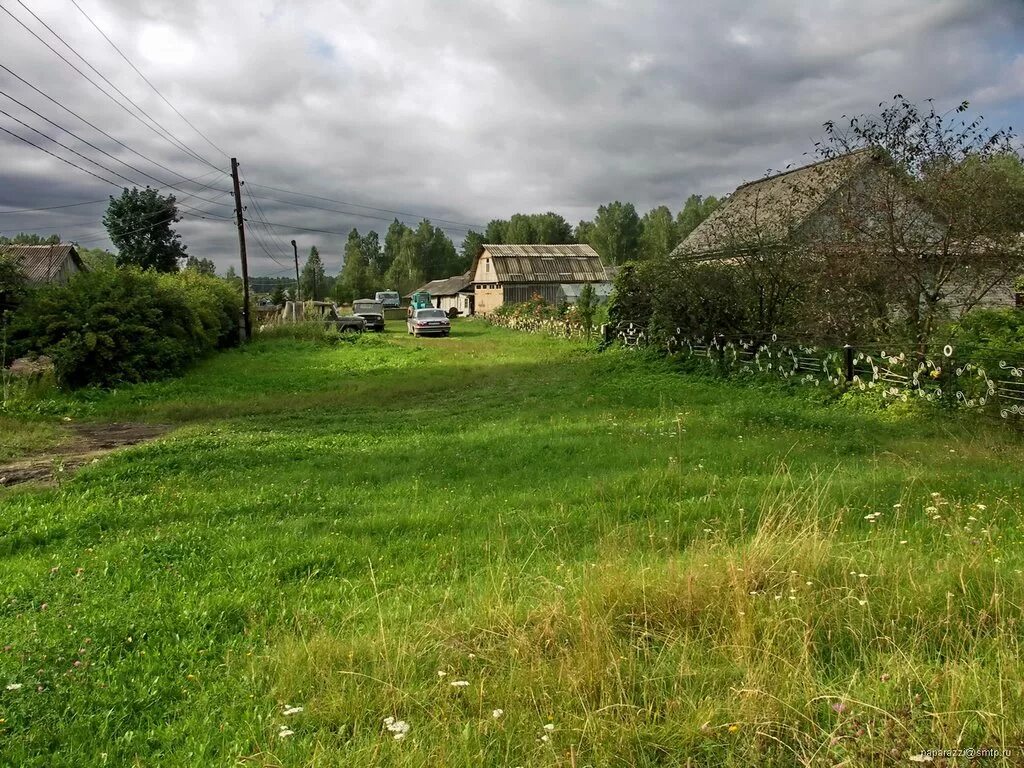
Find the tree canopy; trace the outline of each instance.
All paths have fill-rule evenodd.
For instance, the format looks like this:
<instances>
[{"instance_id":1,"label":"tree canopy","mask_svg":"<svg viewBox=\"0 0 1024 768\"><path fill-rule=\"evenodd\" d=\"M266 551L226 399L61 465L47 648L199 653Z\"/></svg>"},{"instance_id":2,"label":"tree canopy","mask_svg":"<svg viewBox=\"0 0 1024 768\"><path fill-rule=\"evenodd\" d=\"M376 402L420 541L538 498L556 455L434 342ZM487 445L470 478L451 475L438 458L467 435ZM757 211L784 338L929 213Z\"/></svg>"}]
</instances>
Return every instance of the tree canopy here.
<instances>
[{"instance_id":1,"label":"tree canopy","mask_svg":"<svg viewBox=\"0 0 1024 768\"><path fill-rule=\"evenodd\" d=\"M111 241L118 250L117 259L118 266L135 266L160 272L173 272L178 270L180 261L186 258L186 248L172 226L181 220L174 195L162 196L157 190L147 187L142 190L138 188L125 189L118 198L111 197L103 222Z\"/></svg>"}]
</instances>

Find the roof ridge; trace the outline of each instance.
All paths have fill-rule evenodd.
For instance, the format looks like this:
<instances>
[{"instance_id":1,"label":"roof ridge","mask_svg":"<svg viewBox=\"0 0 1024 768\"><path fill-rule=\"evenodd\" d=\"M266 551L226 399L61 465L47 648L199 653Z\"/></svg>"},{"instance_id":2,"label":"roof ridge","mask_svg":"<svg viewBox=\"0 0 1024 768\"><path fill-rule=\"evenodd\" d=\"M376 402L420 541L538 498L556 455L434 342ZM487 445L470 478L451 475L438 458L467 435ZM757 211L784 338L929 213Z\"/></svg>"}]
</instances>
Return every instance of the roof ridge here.
<instances>
[{"instance_id":1,"label":"roof ridge","mask_svg":"<svg viewBox=\"0 0 1024 768\"><path fill-rule=\"evenodd\" d=\"M787 175L837 161L851 158L861 154L874 154L876 148L872 147L865 147L835 157L827 158L765 176L755 180L745 182L739 185L734 192L755 185L768 181L774 180Z\"/></svg>"}]
</instances>

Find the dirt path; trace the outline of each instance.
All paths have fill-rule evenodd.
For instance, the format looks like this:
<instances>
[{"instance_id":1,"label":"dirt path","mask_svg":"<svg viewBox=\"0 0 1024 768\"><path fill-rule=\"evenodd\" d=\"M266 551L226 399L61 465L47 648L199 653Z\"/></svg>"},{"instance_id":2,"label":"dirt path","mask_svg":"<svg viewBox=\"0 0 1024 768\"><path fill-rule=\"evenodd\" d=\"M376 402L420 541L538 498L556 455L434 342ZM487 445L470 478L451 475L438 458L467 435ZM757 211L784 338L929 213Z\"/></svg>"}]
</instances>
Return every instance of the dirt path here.
<instances>
[{"instance_id":1,"label":"dirt path","mask_svg":"<svg viewBox=\"0 0 1024 768\"><path fill-rule=\"evenodd\" d=\"M55 482L57 475L65 477L82 466L97 460L119 448L134 445L151 440L169 431L171 426L134 423L111 423L107 424L86 424L70 427L68 440L49 452L25 457L0 466L0 486L9 486L34 481L46 484Z\"/></svg>"}]
</instances>

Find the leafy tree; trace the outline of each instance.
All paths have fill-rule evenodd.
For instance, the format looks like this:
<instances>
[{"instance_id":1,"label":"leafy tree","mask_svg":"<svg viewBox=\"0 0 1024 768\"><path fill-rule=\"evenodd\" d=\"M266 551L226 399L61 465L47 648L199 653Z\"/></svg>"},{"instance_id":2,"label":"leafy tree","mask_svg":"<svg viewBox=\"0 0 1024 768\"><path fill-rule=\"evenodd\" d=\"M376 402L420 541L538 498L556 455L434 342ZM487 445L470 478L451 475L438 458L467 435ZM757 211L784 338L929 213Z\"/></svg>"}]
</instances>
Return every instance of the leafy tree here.
<instances>
[{"instance_id":1,"label":"leafy tree","mask_svg":"<svg viewBox=\"0 0 1024 768\"><path fill-rule=\"evenodd\" d=\"M361 239L361 250L366 261L369 267L374 286L378 282L386 267L382 268L383 256L379 234L372 230Z\"/></svg>"},{"instance_id":2,"label":"leafy tree","mask_svg":"<svg viewBox=\"0 0 1024 768\"><path fill-rule=\"evenodd\" d=\"M462 263L466 264L467 269L473 264L482 250L486 240L484 235L470 230L465 237L462 244L461 253L461 257Z\"/></svg>"},{"instance_id":3,"label":"leafy tree","mask_svg":"<svg viewBox=\"0 0 1024 768\"><path fill-rule=\"evenodd\" d=\"M407 229L403 234L398 245L398 252L385 277L386 284L393 287L401 294L406 294L425 282L426 278L419 240L413 231Z\"/></svg>"},{"instance_id":4,"label":"leafy tree","mask_svg":"<svg viewBox=\"0 0 1024 768\"><path fill-rule=\"evenodd\" d=\"M574 238L577 243L592 244L591 241L593 234L594 223L591 221L581 220L576 226L574 232Z\"/></svg>"},{"instance_id":5,"label":"leafy tree","mask_svg":"<svg viewBox=\"0 0 1024 768\"><path fill-rule=\"evenodd\" d=\"M0 237L0 245L56 245L61 243L61 236L56 234L47 236L31 233L19 233L12 238Z\"/></svg>"},{"instance_id":6,"label":"leafy tree","mask_svg":"<svg viewBox=\"0 0 1024 768\"><path fill-rule=\"evenodd\" d=\"M977 306L996 288L1007 289L1024 267L1024 251L1020 234L1024 229L1024 168L1008 131L987 129L980 118L968 122L959 117L970 108L966 101L951 114L938 113L930 102L923 110L898 94L879 114L855 117L846 124L825 123L825 137L818 145L818 155L827 161L860 150L870 150L869 183L855 184L826 211L831 223L827 231L809 232L803 248L819 266L821 284L836 286L834 274L854 252L862 273L846 290L860 290L865 297L881 294L883 305L899 308L923 356L935 330L951 316L954 320Z\"/></svg>"},{"instance_id":7,"label":"leafy tree","mask_svg":"<svg viewBox=\"0 0 1024 768\"><path fill-rule=\"evenodd\" d=\"M572 225L559 214L552 212L533 215L534 237L534 242L538 244L569 244L575 242Z\"/></svg>"},{"instance_id":8,"label":"leafy tree","mask_svg":"<svg viewBox=\"0 0 1024 768\"><path fill-rule=\"evenodd\" d=\"M398 254L385 277L387 284L393 286L403 294L412 290L427 281L451 276L465 271L466 267L448 236L439 228L432 225L428 220L424 219L415 230L406 230L400 243Z\"/></svg>"},{"instance_id":9,"label":"leafy tree","mask_svg":"<svg viewBox=\"0 0 1024 768\"><path fill-rule=\"evenodd\" d=\"M235 270L234 266L229 266L226 271L224 279L238 290L241 291L242 287L242 280Z\"/></svg>"},{"instance_id":10,"label":"leafy tree","mask_svg":"<svg viewBox=\"0 0 1024 768\"><path fill-rule=\"evenodd\" d=\"M90 249L78 247L76 249L83 262L88 269L93 271L98 270L117 268L117 258L115 254L100 248Z\"/></svg>"},{"instance_id":11,"label":"leafy tree","mask_svg":"<svg viewBox=\"0 0 1024 768\"><path fill-rule=\"evenodd\" d=\"M375 266L377 273L383 275L388 272L398 255L401 247L402 240L406 233L410 231L408 227L396 218L390 225L385 235L384 243L380 259Z\"/></svg>"},{"instance_id":12,"label":"leafy tree","mask_svg":"<svg viewBox=\"0 0 1024 768\"><path fill-rule=\"evenodd\" d=\"M506 234L508 221L496 219L489 222L484 233L485 242L489 244L501 244L509 242L506 238Z\"/></svg>"},{"instance_id":13,"label":"leafy tree","mask_svg":"<svg viewBox=\"0 0 1024 768\"><path fill-rule=\"evenodd\" d=\"M119 198L110 197L110 203L103 218L103 223L112 242L118 250L118 266L136 266L161 272L173 272L179 270L178 262L186 257L186 248L171 225L181 220L173 195L161 196L157 190L147 187L143 191L137 188L125 189Z\"/></svg>"},{"instance_id":14,"label":"leafy tree","mask_svg":"<svg viewBox=\"0 0 1024 768\"><path fill-rule=\"evenodd\" d=\"M583 285L580 291L575 307L578 315L585 329L586 336L589 341L593 329L594 319L598 306L598 301L596 293L592 285L588 282Z\"/></svg>"},{"instance_id":15,"label":"leafy tree","mask_svg":"<svg viewBox=\"0 0 1024 768\"><path fill-rule=\"evenodd\" d=\"M371 263L367 255L366 241L361 237L356 229L351 229L344 249L344 263L336 284L335 296L341 301L346 302L365 297L370 294L374 283Z\"/></svg>"},{"instance_id":16,"label":"leafy tree","mask_svg":"<svg viewBox=\"0 0 1024 768\"><path fill-rule=\"evenodd\" d=\"M676 217L677 235L677 242L684 240L696 227L710 216L722 203L714 196L703 198L699 195L690 195L685 202L683 207Z\"/></svg>"},{"instance_id":17,"label":"leafy tree","mask_svg":"<svg viewBox=\"0 0 1024 768\"><path fill-rule=\"evenodd\" d=\"M328 287L322 262L317 247L312 246L309 256L300 274L300 293L303 299L318 301L328 294L326 292Z\"/></svg>"},{"instance_id":18,"label":"leafy tree","mask_svg":"<svg viewBox=\"0 0 1024 768\"><path fill-rule=\"evenodd\" d=\"M205 258L198 258L194 256L188 256L186 261L185 268L205 275L212 276L216 276L216 267L212 260Z\"/></svg>"},{"instance_id":19,"label":"leafy tree","mask_svg":"<svg viewBox=\"0 0 1024 768\"><path fill-rule=\"evenodd\" d=\"M283 306L287 300L284 288L279 282L274 288L271 294L270 299L271 303L276 306Z\"/></svg>"},{"instance_id":20,"label":"leafy tree","mask_svg":"<svg viewBox=\"0 0 1024 768\"><path fill-rule=\"evenodd\" d=\"M575 242L572 226L559 214L552 212L539 214L515 214L508 220L492 220L488 225L484 234L484 242L496 244L562 244Z\"/></svg>"},{"instance_id":21,"label":"leafy tree","mask_svg":"<svg viewBox=\"0 0 1024 768\"><path fill-rule=\"evenodd\" d=\"M0 251L0 313L14 308L23 296L27 286L25 274L18 259L13 256Z\"/></svg>"},{"instance_id":22,"label":"leafy tree","mask_svg":"<svg viewBox=\"0 0 1024 768\"><path fill-rule=\"evenodd\" d=\"M633 204L616 201L599 207L589 237L589 243L601 256L607 264L618 265L636 259L640 249L641 222Z\"/></svg>"},{"instance_id":23,"label":"leafy tree","mask_svg":"<svg viewBox=\"0 0 1024 768\"><path fill-rule=\"evenodd\" d=\"M657 259L666 257L675 247L678 242L678 231L669 207L663 205L655 208L645 214L641 221L640 257L646 259Z\"/></svg>"}]
</instances>

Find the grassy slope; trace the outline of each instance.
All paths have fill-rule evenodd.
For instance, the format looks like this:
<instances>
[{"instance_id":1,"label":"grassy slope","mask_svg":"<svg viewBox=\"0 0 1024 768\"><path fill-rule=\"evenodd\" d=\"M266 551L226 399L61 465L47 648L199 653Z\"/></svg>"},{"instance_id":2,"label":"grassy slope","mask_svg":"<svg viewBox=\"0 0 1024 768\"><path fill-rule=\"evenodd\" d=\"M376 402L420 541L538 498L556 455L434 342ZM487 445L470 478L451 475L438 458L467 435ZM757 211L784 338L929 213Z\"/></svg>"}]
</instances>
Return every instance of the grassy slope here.
<instances>
[{"instance_id":1,"label":"grassy slope","mask_svg":"<svg viewBox=\"0 0 1024 768\"><path fill-rule=\"evenodd\" d=\"M411 341L399 333L332 347L278 339L221 355L180 380L57 401L49 409L78 418L180 423L163 441L114 454L55 490L5 492L0 517L0 667L0 765L62 766L93 764L229 765L246 756L256 765L675 765L684 754L698 764L860 764L940 746L1015 746L1024 733L1021 651L1020 447L1002 433L930 420L893 421L806 402L806 395L686 378L625 351L594 354L568 344L461 323L452 339ZM399 742L381 728L387 715L408 721L412 731ZM285 703L305 710L285 718Z\"/></svg>"}]
</instances>

